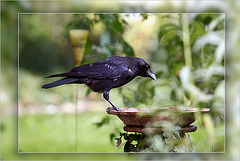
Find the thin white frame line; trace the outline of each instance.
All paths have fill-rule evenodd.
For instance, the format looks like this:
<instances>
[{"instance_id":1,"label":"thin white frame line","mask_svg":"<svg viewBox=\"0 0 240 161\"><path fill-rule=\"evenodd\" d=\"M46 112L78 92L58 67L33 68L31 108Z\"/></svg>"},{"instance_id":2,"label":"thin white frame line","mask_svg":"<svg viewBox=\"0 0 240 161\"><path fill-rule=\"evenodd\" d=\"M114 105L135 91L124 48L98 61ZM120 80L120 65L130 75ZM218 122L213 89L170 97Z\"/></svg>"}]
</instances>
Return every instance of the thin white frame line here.
<instances>
[{"instance_id":1,"label":"thin white frame line","mask_svg":"<svg viewBox=\"0 0 240 161\"><path fill-rule=\"evenodd\" d=\"M226 13L222 13L224 14L224 95L225 93L224 98L224 151L226 154L226 30L227 32L226 27Z\"/></svg>"},{"instance_id":2,"label":"thin white frame line","mask_svg":"<svg viewBox=\"0 0 240 161\"><path fill-rule=\"evenodd\" d=\"M175 12L161 12L163 13L155 12L148 12L150 13L142 12L94 12L96 13L90 12L72 12L66 13L68 12L64 13L56 12L55 13L51 12L50 13L46 12L42 13L36 12L20 12L17 14L143 14L141 13L148 14L175 14L173 13L178 14L225 14L225 12L214 12L208 13L192 12L181 12L183 13Z\"/></svg>"},{"instance_id":3,"label":"thin white frame line","mask_svg":"<svg viewBox=\"0 0 240 161\"><path fill-rule=\"evenodd\" d=\"M63 2L77 2L74 0L26 0L24 1L31 2L55 2L57 3L58 1ZM82 2L115 2L117 1L111 0L82 0ZM143 0L118 0L117 2L119 3L120 1L120 3L125 2L146 2ZM0 0L3 2L19 2L23 0L21 0ZM149 2L166 2L166 0L149 0ZM221 2L223 0L202 0L207 2L210 1L214 1L219 2L217 1ZM186 1L200 1L198 0L183 0ZM173 0L176 1L183 1L181 0ZM232 1L239 1L237 0L229 0ZM126 4L131 6L133 4Z\"/></svg>"},{"instance_id":4,"label":"thin white frame line","mask_svg":"<svg viewBox=\"0 0 240 161\"><path fill-rule=\"evenodd\" d=\"M1 73L2 75L1 69L2 71L1 64L2 66L1 61L2 61L1 56L1 51L2 47L1 49L1 42L2 44L1 40L2 40L0 36L0 103L1 105L2 99L2 94L1 90L2 92L1 87L2 82L1 79L2 78L1 75L2 77ZM0 35L2 35L1 30L2 32L1 27L1 21L2 23L1 14L3 12L0 12ZM2 132L1 128L2 129L1 127L0 128L0 138L3 138L1 136ZM0 126L2 125L2 121L1 117L0 118ZM0 4L0 10L2 7L1 2ZM2 115L1 110L0 111L0 116ZM0 153L1 151L1 144L0 146ZM0 161L2 159L0 154Z\"/></svg>"},{"instance_id":5,"label":"thin white frame line","mask_svg":"<svg viewBox=\"0 0 240 161\"><path fill-rule=\"evenodd\" d=\"M17 82L18 80L17 89L17 96L18 94L17 103L17 107L18 105L17 112L17 117L18 121L17 119L18 123L17 122L18 126L18 129L17 127L18 134L17 141L18 153L20 153L19 150L19 114L20 110L19 105L19 22L20 24L19 15L20 15L18 12L18 35L17 33L18 37L18 57L17 55L18 59L17 57L18 63L18 67L17 71L18 69L17 74L18 79Z\"/></svg>"},{"instance_id":6,"label":"thin white frame line","mask_svg":"<svg viewBox=\"0 0 240 161\"><path fill-rule=\"evenodd\" d=\"M202 152L190 153L192 152L186 153L180 152L175 154L216 154L214 153L221 154L225 154L226 152L226 127L225 129L226 123L226 99L226 35L226 14L225 12L209 13L189 12L185 13L179 13L182 14L190 14L194 13L199 14L224 14L224 43L225 47L224 54L224 81L225 87L224 110L224 152ZM110 154L125 154L125 152L19 152L19 103L19 78L18 81L18 90L17 95L18 93L17 104L18 108L17 113L18 129L17 127L18 135L17 141L18 147L18 153L37 153L35 154L46 153L56 154L60 153L62 154L66 153L80 154ZM19 15L21 14L25 15L23 14L134 14L139 13L141 12L121 13L78 13L25 13L19 12L18 15L18 79L19 77ZM132 152L130 153L143 154L170 154L171 152L170 153L164 152ZM152 13L145 13L148 14L167 14L165 13L156 13L150 12ZM176 12L169 12L169 14L173 14Z\"/></svg>"}]
</instances>

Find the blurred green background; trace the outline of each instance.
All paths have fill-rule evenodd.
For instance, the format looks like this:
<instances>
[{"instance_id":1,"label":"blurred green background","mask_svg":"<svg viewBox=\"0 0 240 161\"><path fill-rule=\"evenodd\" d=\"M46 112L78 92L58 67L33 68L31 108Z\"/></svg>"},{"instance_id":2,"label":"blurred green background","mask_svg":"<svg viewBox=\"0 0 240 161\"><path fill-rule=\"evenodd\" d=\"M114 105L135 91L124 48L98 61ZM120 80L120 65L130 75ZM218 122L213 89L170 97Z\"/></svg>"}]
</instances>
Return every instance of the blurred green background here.
<instances>
[{"instance_id":1,"label":"blurred green background","mask_svg":"<svg viewBox=\"0 0 240 161\"><path fill-rule=\"evenodd\" d=\"M39 87L49 81L43 78L48 75L69 70L74 64L68 32L71 29L88 29L90 33L85 52L83 64L94 62L107 57L116 55L141 57L148 61L158 78L156 82L142 78L138 78L121 88L112 90L109 97L120 107L125 107L182 106L202 108L207 106L212 112L198 119L194 124L198 126L198 130L190 135L192 139L195 152L213 152L213 148L225 151L225 65L226 61L225 54L225 47L229 49L228 42L225 46L226 35L225 30L227 22L225 13L215 13L222 10L202 3L200 12L216 12L212 14L178 14L174 13L154 14L34 14L19 13L16 20L16 12L29 12L41 6L45 6L44 2L2 2L2 15L3 21L2 30L7 31L11 30L15 32L2 32L2 69L2 73L5 77L1 81L1 105L1 125L2 151L1 155L3 159L33 158L35 154L27 155L13 155L12 148L16 154L18 148L19 152L75 152L76 148L75 133L75 117L76 85L63 86L55 89L43 90ZM116 150L116 143L113 139L123 127L122 122L113 116L107 116L105 110L109 105L103 100L101 95L89 92L84 85L79 85L78 134L77 152L123 152L122 148ZM111 12L115 11L120 12L128 11L139 12L148 11L142 3L137 7L130 3L126 4L110 2ZM77 3L61 4L57 5L51 2L48 7L52 12L59 11L65 12L69 10L76 11ZM83 12L91 6L93 11L104 11L105 3L99 2L95 3L86 3L79 8ZM61 157L57 155L38 155L38 159L67 159L79 159L77 154ZM156 159L155 156L141 155L119 155L118 159ZM16 36L18 32L19 38L19 66L18 89L16 85L17 65L17 41ZM90 156L82 154L82 158L97 159L101 158L116 159L112 153L107 157L99 154ZM174 6L162 2L158 7L163 11L174 10ZM10 139L13 144L6 144L6 140L13 138L17 128L16 121L18 125L18 139ZM184 11L180 3L175 6L175 11ZM237 59L231 54L227 60L234 63ZM18 96L18 118L16 114L16 101ZM219 3L219 7L223 7L225 3ZM227 70L231 78L232 71ZM232 12L240 12L237 8ZM236 36L229 33L230 38ZM228 3L234 8L234 3ZM158 10L149 4L150 8ZM228 18L234 21L234 16ZM185 6L192 6L187 2ZM236 74L234 78L240 78Z\"/></svg>"},{"instance_id":2,"label":"blurred green background","mask_svg":"<svg viewBox=\"0 0 240 161\"><path fill-rule=\"evenodd\" d=\"M122 129L121 123L118 127L111 116L107 130L92 128L95 122L101 122L103 116L99 115L109 106L107 102L103 100L99 94L89 92L84 84L79 86L79 94L78 107L80 112L79 117L78 136L79 140L74 140L76 85L63 86L58 88L46 90L41 89L41 85L45 83L44 77L53 73L58 73L69 70L74 64L69 39L69 29L89 29L89 38L86 45L86 50L82 64L91 63L110 56L134 56L143 58L149 62L158 79L154 82L148 79L139 78L123 87L112 90L110 97L119 107L149 107L181 106L202 108L209 107L212 111L210 119L199 122L199 130L206 128L206 138L202 139L197 134L193 134L196 148L195 152L212 152L212 148L220 148L224 152L224 99L225 95L224 80L224 42L225 18L224 14L134 14L77 14L73 15L63 14L19 14L19 151L24 152L75 152L74 144L79 144L77 152L123 152L114 147L109 136L116 135L113 130L117 132ZM37 144L40 140L41 144Z\"/></svg>"}]
</instances>

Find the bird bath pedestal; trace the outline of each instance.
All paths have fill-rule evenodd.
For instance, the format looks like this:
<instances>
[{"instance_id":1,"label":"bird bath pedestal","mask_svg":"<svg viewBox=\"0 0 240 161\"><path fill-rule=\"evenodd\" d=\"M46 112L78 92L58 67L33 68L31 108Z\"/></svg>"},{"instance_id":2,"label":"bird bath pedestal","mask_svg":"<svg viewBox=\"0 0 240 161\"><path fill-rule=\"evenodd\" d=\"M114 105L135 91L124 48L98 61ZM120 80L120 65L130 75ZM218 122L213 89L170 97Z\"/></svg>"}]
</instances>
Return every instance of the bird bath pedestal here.
<instances>
[{"instance_id":1,"label":"bird bath pedestal","mask_svg":"<svg viewBox=\"0 0 240 161\"><path fill-rule=\"evenodd\" d=\"M162 135L165 131L165 130L164 126L157 126L153 123L159 123L156 125L162 125L165 123L170 122L173 126L177 127L178 131L182 140L186 138L186 133L190 132L194 132L198 129L196 125L191 125L201 113L205 113L210 111L210 109L206 108L199 109L197 108L187 108L169 107L165 107L163 108L155 108L152 110L147 109L127 108L121 108L122 111L117 111L111 108L107 108L107 113L113 115L117 115L124 124L125 124L124 131L129 132L135 132L136 138L141 139L136 141L138 142L145 138L146 134L153 133ZM125 147L130 145L126 144L128 143L128 138L124 149L125 152L129 152L132 150L127 148ZM148 148L148 145L144 145L144 147L140 148L140 150L147 148ZM189 134L187 139L191 140ZM140 133L141 137L140 138L138 134L136 133ZM135 151L139 151L139 147L138 150L135 149ZM127 138L129 137L125 137L123 138Z\"/></svg>"}]
</instances>

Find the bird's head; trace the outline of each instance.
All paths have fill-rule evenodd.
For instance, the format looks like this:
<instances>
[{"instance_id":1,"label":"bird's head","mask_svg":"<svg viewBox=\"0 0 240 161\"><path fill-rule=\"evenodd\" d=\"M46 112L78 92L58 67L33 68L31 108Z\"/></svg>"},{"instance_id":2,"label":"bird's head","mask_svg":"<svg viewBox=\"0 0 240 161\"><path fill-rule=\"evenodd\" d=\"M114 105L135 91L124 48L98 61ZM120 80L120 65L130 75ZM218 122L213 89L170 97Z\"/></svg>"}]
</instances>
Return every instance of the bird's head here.
<instances>
[{"instance_id":1,"label":"bird's head","mask_svg":"<svg viewBox=\"0 0 240 161\"><path fill-rule=\"evenodd\" d=\"M152 71L149 64L144 60L140 58L139 59L137 63L138 71L138 75L144 77L149 77L153 79L154 80L156 80L156 77Z\"/></svg>"}]
</instances>

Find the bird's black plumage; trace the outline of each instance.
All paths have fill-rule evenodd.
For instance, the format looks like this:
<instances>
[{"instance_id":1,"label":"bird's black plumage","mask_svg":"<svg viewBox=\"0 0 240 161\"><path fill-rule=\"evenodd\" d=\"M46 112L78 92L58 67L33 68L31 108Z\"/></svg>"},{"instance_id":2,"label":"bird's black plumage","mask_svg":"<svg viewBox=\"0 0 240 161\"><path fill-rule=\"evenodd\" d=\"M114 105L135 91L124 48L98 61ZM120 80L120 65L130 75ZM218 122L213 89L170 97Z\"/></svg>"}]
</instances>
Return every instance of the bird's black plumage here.
<instances>
[{"instance_id":1,"label":"bird's black plumage","mask_svg":"<svg viewBox=\"0 0 240 161\"><path fill-rule=\"evenodd\" d=\"M84 83L95 92L103 93L103 97L111 104L114 109L119 110L109 99L109 93L112 88L120 87L134 79L136 76L149 77L156 80L156 76L153 73L148 63L144 60L140 58L132 57L123 57L118 56L114 57L110 57L95 63L89 64L84 65L73 68L71 71L64 73L51 75L46 78L57 77L65 77L59 80L42 86L42 88L50 88L58 86L65 84L76 83L80 84Z\"/></svg>"}]
</instances>

